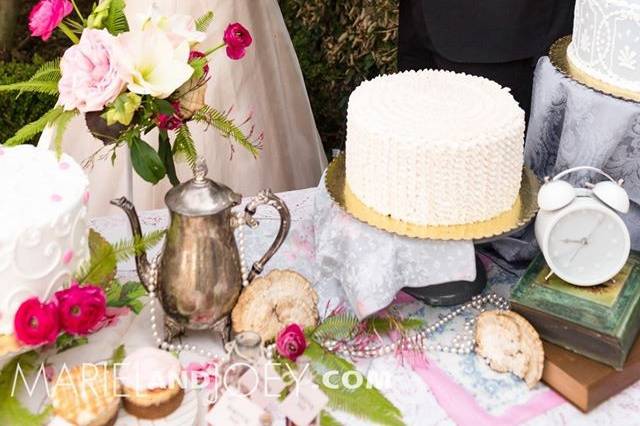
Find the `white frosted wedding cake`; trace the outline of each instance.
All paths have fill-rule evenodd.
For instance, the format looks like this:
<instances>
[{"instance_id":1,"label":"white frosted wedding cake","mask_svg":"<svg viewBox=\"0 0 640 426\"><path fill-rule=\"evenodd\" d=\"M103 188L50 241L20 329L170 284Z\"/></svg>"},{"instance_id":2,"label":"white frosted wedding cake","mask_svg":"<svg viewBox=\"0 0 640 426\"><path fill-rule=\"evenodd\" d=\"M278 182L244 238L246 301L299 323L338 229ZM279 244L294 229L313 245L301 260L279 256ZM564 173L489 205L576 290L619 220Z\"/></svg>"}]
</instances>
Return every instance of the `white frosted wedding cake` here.
<instances>
[{"instance_id":1,"label":"white frosted wedding cake","mask_svg":"<svg viewBox=\"0 0 640 426\"><path fill-rule=\"evenodd\" d=\"M63 284L68 284L71 276L77 267L88 255L87 203L89 198L87 177L80 166L70 157L64 154L59 161L53 152L28 146L5 148L0 145L0 334L13 334L13 322L16 311L25 300L34 297L46 302Z\"/></svg>"},{"instance_id":2,"label":"white frosted wedding cake","mask_svg":"<svg viewBox=\"0 0 640 426\"><path fill-rule=\"evenodd\" d=\"M568 48L567 55L570 64L575 68L598 80L616 87L640 93L640 0L577 0L576 3L572 41Z\"/></svg>"},{"instance_id":3,"label":"white frosted wedding cake","mask_svg":"<svg viewBox=\"0 0 640 426\"><path fill-rule=\"evenodd\" d=\"M363 83L354 91L349 100L346 151L346 180L351 190L364 204L378 212L406 222L423 225L451 225L471 223L490 219L513 207L519 191L523 170L524 113L508 90L487 79L444 71L425 70L406 72L379 77Z\"/></svg>"}]
</instances>

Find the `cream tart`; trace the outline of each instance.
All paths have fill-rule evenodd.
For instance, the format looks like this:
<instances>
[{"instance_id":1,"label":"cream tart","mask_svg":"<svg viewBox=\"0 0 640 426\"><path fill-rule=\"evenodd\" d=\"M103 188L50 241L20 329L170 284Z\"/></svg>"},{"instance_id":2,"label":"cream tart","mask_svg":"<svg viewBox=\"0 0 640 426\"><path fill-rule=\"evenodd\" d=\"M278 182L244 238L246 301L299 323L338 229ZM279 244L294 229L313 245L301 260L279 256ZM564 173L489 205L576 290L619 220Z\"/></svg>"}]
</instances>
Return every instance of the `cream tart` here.
<instances>
[{"instance_id":1,"label":"cream tart","mask_svg":"<svg viewBox=\"0 0 640 426\"><path fill-rule=\"evenodd\" d=\"M58 376L52 388L51 396L53 411L56 417L74 426L111 426L115 424L120 404L120 387L113 369L102 364L83 364L70 369L63 369Z\"/></svg>"},{"instance_id":2,"label":"cream tart","mask_svg":"<svg viewBox=\"0 0 640 426\"><path fill-rule=\"evenodd\" d=\"M163 418L174 412L181 405L184 395L180 379L181 367L177 358L167 352L154 348L141 348L125 358L119 373L119 378L123 388L123 406L127 412L138 418L151 420Z\"/></svg>"}]
</instances>

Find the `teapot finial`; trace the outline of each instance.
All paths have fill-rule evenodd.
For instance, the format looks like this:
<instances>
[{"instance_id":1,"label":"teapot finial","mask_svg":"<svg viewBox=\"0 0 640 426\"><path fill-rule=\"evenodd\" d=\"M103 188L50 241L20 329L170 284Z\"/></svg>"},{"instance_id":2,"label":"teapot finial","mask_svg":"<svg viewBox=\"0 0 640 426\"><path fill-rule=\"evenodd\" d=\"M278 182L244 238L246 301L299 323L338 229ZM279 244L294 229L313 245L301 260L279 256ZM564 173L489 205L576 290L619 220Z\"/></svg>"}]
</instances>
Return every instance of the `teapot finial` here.
<instances>
[{"instance_id":1,"label":"teapot finial","mask_svg":"<svg viewBox=\"0 0 640 426\"><path fill-rule=\"evenodd\" d=\"M198 156L196 160L196 162L194 170L195 181L198 182L203 182L205 179L208 173L208 168L206 163L206 159L202 156Z\"/></svg>"}]
</instances>

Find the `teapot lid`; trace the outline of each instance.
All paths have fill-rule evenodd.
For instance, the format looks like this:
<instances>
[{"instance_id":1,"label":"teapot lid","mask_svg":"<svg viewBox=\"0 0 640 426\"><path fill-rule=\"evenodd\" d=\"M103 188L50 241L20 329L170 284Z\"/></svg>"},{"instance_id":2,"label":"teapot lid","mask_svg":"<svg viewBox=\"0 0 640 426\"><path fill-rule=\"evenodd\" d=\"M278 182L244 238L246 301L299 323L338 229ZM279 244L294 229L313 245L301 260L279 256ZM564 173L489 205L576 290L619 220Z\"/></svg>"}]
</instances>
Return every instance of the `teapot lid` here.
<instances>
[{"instance_id":1,"label":"teapot lid","mask_svg":"<svg viewBox=\"0 0 640 426\"><path fill-rule=\"evenodd\" d=\"M194 171L194 178L175 187L170 190L165 197L165 202L170 211L187 216L203 216L216 214L231 207L240 204L242 197L223 184L217 183L206 177L208 170L206 163L203 157L198 157Z\"/></svg>"}]
</instances>

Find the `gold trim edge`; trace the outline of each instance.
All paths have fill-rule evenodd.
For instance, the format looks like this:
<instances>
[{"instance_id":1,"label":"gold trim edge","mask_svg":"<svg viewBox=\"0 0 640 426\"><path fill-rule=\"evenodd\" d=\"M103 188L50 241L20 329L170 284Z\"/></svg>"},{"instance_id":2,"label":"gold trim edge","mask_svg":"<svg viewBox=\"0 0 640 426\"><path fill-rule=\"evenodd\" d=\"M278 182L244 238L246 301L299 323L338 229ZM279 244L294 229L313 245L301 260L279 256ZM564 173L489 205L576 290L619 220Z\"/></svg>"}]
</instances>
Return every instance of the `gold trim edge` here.
<instances>
[{"instance_id":1,"label":"gold trim edge","mask_svg":"<svg viewBox=\"0 0 640 426\"><path fill-rule=\"evenodd\" d=\"M342 153L329 164L325 178L325 186L331 198L341 209L354 218L375 228L398 235L417 239L450 240L460 241L467 240L477 241L498 238L523 228L534 218L538 210L537 195L541 183L530 168L524 167L521 189L516 201L511 209L490 220L468 224L448 226L419 225L401 221L379 213L363 204L351 190L346 182L345 163L345 157Z\"/></svg>"},{"instance_id":2,"label":"gold trim edge","mask_svg":"<svg viewBox=\"0 0 640 426\"><path fill-rule=\"evenodd\" d=\"M561 74L586 87L600 93L611 96L624 101L640 102L640 93L629 90L623 89L595 78L589 75L572 64L569 60L567 54L568 47L572 39L571 34L557 40L551 47L549 51L549 57L552 64Z\"/></svg>"}]
</instances>

